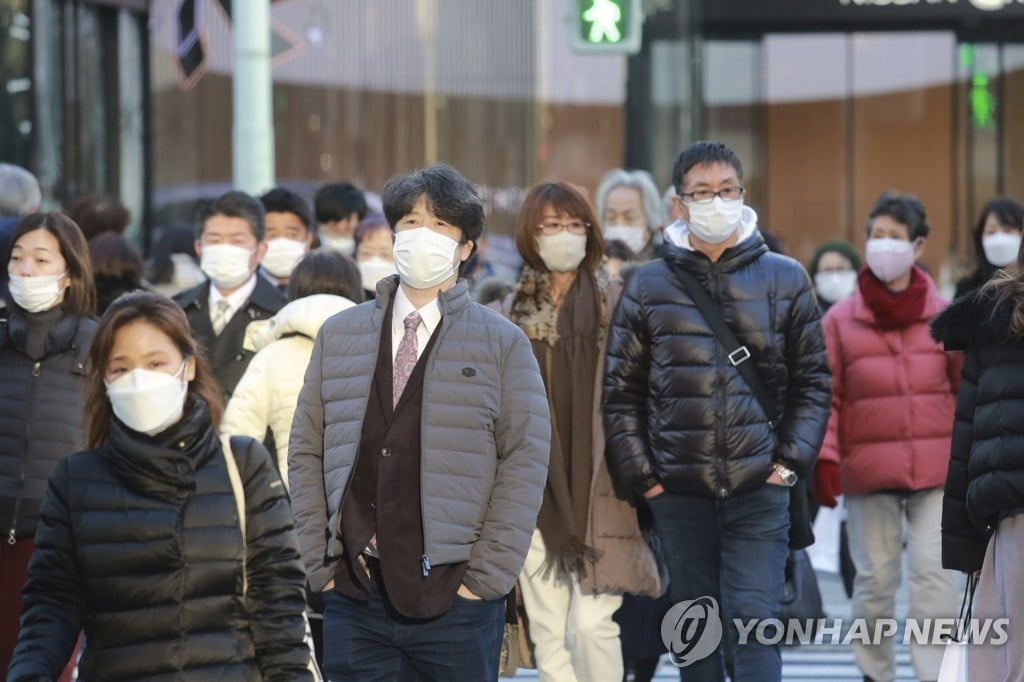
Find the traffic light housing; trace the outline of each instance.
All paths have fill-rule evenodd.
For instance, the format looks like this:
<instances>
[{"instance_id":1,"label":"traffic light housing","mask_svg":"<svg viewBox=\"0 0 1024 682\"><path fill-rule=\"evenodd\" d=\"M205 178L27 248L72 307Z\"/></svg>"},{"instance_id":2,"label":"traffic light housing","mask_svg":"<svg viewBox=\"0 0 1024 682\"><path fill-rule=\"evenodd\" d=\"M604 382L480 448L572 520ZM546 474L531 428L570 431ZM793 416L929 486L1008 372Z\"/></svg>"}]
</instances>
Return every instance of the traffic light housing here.
<instances>
[{"instance_id":1,"label":"traffic light housing","mask_svg":"<svg viewBox=\"0 0 1024 682\"><path fill-rule=\"evenodd\" d=\"M571 39L573 50L590 53L633 54L639 51L641 46L643 17L642 0L572 0Z\"/></svg>"}]
</instances>

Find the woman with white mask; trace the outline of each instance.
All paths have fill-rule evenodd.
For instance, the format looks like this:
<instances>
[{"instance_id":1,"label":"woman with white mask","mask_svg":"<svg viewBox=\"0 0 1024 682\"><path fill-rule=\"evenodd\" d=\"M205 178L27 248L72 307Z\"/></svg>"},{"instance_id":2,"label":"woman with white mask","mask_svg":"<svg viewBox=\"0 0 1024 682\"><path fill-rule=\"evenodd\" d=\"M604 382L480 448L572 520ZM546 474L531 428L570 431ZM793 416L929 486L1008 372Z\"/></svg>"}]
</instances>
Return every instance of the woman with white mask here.
<instances>
[{"instance_id":1,"label":"woman with white mask","mask_svg":"<svg viewBox=\"0 0 1024 682\"><path fill-rule=\"evenodd\" d=\"M87 244L77 224L61 213L36 213L25 218L14 230L8 255L5 319L0 320L0 484L0 518L4 537L0 545L0 673L7 668L19 629L20 593L34 545L33 540L47 479L60 460L84 445L81 415L84 408L84 367L97 324L91 318L97 299ZM57 680L59 669L51 677Z\"/></svg>"},{"instance_id":2,"label":"woman with white mask","mask_svg":"<svg viewBox=\"0 0 1024 682\"><path fill-rule=\"evenodd\" d=\"M822 244L816 249L808 266L808 272L814 284L817 297L823 313L834 304L852 296L857 288L857 279L862 263L860 255L852 244L842 240L830 240Z\"/></svg>"},{"instance_id":3,"label":"woman with white mask","mask_svg":"<svg viewBox=\"0 0 1024 682\"><path fill-rule=\"evenodd\" d=\"M822 505L833 507L840 492L844 495L850 551L856 571L852 601L854 614L872 621L893 617L894 596L905 566L909 591L908 619L952 618L956 613L956 592L952 574L941 567L941 523L943 496L963 354L946 352L930 335L930 321L948 305L926 272L914 263L922 255L930 229L923 204L914 196L888 191L877 200L867 219L865 248L867 267L860 271L855 295L830 307L822 322L833 379L832 409L827 434L814 471L814 494ZM854 652L865 680L892 680L896 671L891 639L881 644L854 643ZM917 680L938 679L943 647L913 642L911 652Z\"/></svg>"},{"instance_id":4,"label":"woman with white mask","mask_svg":"<svg viewBox=\"0 0 1024 682\"><path fill-rule=\"evenodd\" d=\"M536 186L526 196L515 226L515 241L525 264L517 289L502 303L502 311L528 335L543 376L553 421L548 478L534 536L519 582L535 650L539 679L551 682L619 682L624 676L618 626L613 618L625 592L657 596L662 592L656 564L641 534L635 508L615 497L604 459L605 446L598 388L603 377L605 340L610 317L620 290L602 266L603 240L597 217L586 199L567 183L549 183Z\"/></svg>"},{"instance_id":5,"label":"woman with white mask","mask_svg":"<svg viewBox=\"0 0 1024 682\"><path fill-rule=\"evenodd\" d=\"M983 207L972 233L976 261L972 272L957 282L954 298L958 298L981 287L998 272L1016 262L1024 229L1024 206L1014 198L1005 196L991 199Z\"/></svg>"},{"instance_id":6,"label":"woman with white mask","mask_svg":"<svg viewBox=\"0 0 1024 682\"><path fill-rule=\"evenodd\" d=\"M365 300L373 300L376 296L376 287L378 282L397 273L394 256L393 234L385 216L381 213L372 213L361 220L355 230L355 258L361 276Z\"/></svg>"},{"instance_id":7,"label":"woman with white mask","mask_svg":"<svg viewBox=\"0 0 1024 682\"><path fill-rule=\"evenodd\" d=\"M221 414L220 391L191 334L187 317L171 300L142 292L122 296L103 314L89 355L85 450L65 458L51 476L41 510L37 542L23 594L22 628L7 679L12 681L56 678L55 662L69 656L80 628L88 643L78 664L81 680L188 678L216 672L226 680L312 680L310 647L304 642L304 577L287 496L267 451L254 439L235 437L226 447L217 430Z\"/></svg>"},{"instance_id":8,"label":"woman with white mask","mask_svg":"<svg viewBox=\"0 0 1024 682\"><path fill-rule=\"evenodd\" d=\"M650 174L643 170L628 171L624 169L614 169L607 172L599 185L596 195L597 214L602 222L605 242L620 241L632 251L636 262L646 262L658 257L658 250L664 242L661 233L662 207L658 190Z\"/></svg>"}]
</instances>

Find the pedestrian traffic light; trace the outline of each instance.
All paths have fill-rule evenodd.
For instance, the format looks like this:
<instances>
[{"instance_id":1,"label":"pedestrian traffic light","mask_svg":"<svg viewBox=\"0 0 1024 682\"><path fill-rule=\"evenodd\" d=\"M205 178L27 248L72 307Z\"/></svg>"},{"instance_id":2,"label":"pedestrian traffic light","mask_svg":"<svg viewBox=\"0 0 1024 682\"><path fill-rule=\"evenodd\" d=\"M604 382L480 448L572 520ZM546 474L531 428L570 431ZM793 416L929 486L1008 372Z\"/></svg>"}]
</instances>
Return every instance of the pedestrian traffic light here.
<instances>
[{"instance_id":1,"label":"pedestrian traffic light","mask_svg":"<svg viewBox=\"0 0 1024 682\"><path fill-rule=\"evenodd\" d=\"M643 18L642 0L572 0L573 13L572 22L572 47L579 52L634 54L640 50Z\"/></svg>"}]
</instances>

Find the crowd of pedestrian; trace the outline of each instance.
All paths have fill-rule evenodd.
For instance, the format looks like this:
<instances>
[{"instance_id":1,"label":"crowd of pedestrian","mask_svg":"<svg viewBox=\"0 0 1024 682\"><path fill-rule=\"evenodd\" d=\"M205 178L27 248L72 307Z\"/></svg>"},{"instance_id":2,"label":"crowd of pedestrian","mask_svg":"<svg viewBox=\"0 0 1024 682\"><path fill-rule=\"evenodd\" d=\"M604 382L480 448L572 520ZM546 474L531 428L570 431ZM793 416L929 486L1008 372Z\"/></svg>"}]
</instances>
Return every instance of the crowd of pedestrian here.
<instances>
[{"instance_id":1,"label":"crowd of pedestrian","mask_svg":"<svg viewBox=\"0 0 1024 682\"><path fill-rule=\"evenodd\" d=\"M1019 410L1024 397L1024 207L1007 196L987 202L973 231L976 262L949 303L919 263L931 232L925 206L913 194L887 190L871 208L861 242L823 242L805 267L786 255L747 202L742 160L724 143L701 141L679 153L664 197L646 170L612 169L590 201L585 188L558 181L534 185L519 210L512 236L522 264L517 281L494 276L483 255L485 206L471 182L445 163L398 174L383 187L379 213L351 183L327 184L311 200L280 186L258 197L233 190L200 205L194 225L163 225L146 261L126 234L132 215L115 197L89 194L61 212L42 212L38 183L25 169L0 163L0 247L7 261L0 332L0 559L0 665L11 682L150 679L341 680L491 680L529 664L545 682L650 681L668 648L683 681L781 681L780 645L742 637L733 622L779 618L790 557L818 505L844 509L844 571L855 617L874 623L894 616L896 591L906 575L912 619L955 617L959 572L978 577L974 614L1013 619L1024 596L1016 570L1024 556L1024 487ZM666 616L680 602L713 603L724 625L720 644L695 661L671 644L686 626ZM1008 644L968 648L969 680L1024 680L1024 637L1012 629ZM853 643L864 680L891 682L896 676L891 641ZM943 648L915 642L910 650L917 679L937 681Z\"/></svg>"}]
</instances>

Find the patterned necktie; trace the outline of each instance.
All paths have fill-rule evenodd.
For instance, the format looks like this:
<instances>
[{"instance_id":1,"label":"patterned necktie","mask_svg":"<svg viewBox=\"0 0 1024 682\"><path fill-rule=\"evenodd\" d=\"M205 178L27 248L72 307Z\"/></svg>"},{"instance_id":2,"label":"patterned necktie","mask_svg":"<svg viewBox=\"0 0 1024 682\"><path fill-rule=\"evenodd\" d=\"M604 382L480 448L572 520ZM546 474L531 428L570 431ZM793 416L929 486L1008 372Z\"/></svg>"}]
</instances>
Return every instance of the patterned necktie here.
<instances>
[{"instance_id":1,"label":"patterned necktie","mask_svg":"<svg viewBox=\"0 0 1024 682\"><path fill-rule=\"evenodd\" d=\"M230 318L229 312L230 310L230 302L226 299L220 299L217 303L211 319L213 329L215 334L219 336L227 324Z\"/></svg>"},{"instance_id":2,"label":"patterned necktie","mask_svg":"<svg viewBox=\"0 0 1024 682\"><path fill-rule=\"evenodd\" d=\"M421 321L420 313L413 311L404 320L405 331L393 363L393 408L397 405L417 361L417 330Z\"/></svg>"}]
</instances>

